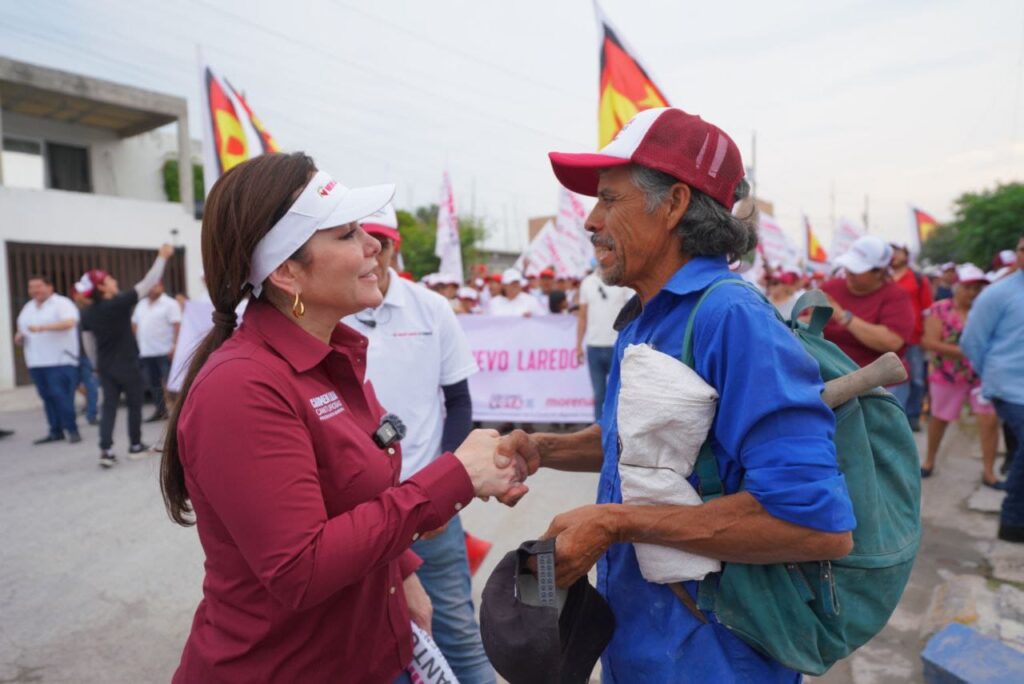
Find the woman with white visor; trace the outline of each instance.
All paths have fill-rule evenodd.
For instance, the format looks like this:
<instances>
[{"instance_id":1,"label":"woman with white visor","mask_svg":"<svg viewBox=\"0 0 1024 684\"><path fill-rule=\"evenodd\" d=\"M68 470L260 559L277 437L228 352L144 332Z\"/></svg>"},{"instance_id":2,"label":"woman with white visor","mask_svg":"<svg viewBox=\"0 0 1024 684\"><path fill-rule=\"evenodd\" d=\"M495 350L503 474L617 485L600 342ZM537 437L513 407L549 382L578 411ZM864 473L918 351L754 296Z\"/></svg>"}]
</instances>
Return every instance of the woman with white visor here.
<instances>
[{"instance_id":1,"label":"woman with white visor","mask_svg":"<svg viewBox=\"0 0 1024 684\"><path fill-rule=\"evenodd\" d=\"M366 338L337 322L346 315L379 305L382 298L373 273L379 242L365 233L356 222L384 206L393 196L393 185L348 189L316 169L311 158L300 153L264 155L240 164L220 177L207 199L202 228L203 264L216 324L198 348L171 419L161 467L162 490L170 517L182 526L195 523L206 555L203 592L174 682L407 682L405 670L413 658L410 612L423 616L426 596L413 573L419 561L409 548L422 533L439 528L475 497L512 495L525 490L510 459L498 454L497 432L476 430L458 447L399 485L402 425L381 407L365 378ZM243 323L236 330L235 309L244 298L250 299Z\"/></svg>"}]
</instances>

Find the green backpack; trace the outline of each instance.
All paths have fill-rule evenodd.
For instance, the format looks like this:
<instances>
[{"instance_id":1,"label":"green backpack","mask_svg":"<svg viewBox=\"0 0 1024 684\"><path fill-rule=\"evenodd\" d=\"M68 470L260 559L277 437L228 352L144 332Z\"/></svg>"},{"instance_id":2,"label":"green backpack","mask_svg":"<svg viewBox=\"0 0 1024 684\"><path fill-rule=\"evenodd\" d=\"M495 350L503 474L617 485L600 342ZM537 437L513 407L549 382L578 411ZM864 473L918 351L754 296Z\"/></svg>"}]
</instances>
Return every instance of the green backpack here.
<instances>
[{"instance_id":1,"label":"green backpack","mask_svg":"<svg viewBox=\"0 0 1024 684\"><path fill-rule=\"evenodd\" d=\"M909 578L920 541L920 477L917 450L904 411L894 396L878 388L835 408L835 442L839 470L844 474L857 522L852 553L840 560L766 565L724 563L722 571L706 577L699 585L697 608L714 611L719 622L751 646L788 668L818 676L868 641L884 627L898 603ZM833 312L821 291L811 291L798 298L791 322L778 318L791 328L807 352L818 362L824 382L858 369L857 365L834 344L824 339L821 332ZM704 502L722 495L723 489L714 455L706 441L695 465ZM764 298L760 291L741 280L730 278L715 282L702 294L689 318L684 336L683 361L693 368L692 334L696 313L704 299L718 287L731 283L747 286ZM809 324L795 321L801 310L814 307Z\"/></svg>"}]
</instances>

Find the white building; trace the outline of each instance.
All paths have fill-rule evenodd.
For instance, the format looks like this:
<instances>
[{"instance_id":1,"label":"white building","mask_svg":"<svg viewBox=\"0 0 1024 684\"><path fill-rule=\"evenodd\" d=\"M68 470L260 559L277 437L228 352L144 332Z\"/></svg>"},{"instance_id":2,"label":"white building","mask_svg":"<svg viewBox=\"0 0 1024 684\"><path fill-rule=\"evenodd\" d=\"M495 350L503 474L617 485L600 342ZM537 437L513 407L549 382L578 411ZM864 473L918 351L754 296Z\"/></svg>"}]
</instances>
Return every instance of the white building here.
<instances>
[{"instance_id":1,"label":"white building","mask_svg":"<svg viewBox=\"0 0 1024 684\"><path fill-rule=\"evenodd\" d=\"M164 185L164 163L176 159L179 169L189 169L201 159L199 144L189 138L186 99L15 61L0 57L0 274L0 335L0 390L28 383L19 349L13 344L14 320L27 299L25 278L34 272L52 276L58 291L68 295L72 285L88 267L109 269L127 288L147 270L160 244L170 242L179 248L165 279L169 288L201 293L200 223L195 219L191 173L179 173L179 202L169 202Z\"/></svg>"}]
</instances>

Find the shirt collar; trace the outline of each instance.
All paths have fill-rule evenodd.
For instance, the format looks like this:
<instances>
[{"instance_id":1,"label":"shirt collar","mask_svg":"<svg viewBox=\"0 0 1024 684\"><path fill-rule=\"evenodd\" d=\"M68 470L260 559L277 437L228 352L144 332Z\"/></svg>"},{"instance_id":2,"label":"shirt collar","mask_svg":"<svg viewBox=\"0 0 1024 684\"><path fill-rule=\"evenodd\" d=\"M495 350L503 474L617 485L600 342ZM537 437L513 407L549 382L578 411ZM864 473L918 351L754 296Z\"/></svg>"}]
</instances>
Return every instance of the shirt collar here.
<instances>
[{"instance_id":1,"label":"shirt collar","mask_svg":"<svg viewBox=\"0 0 1024 684\"><path fill-rule=\"evenodd\" d=\"M407 293L405 291L405 280L393 269L389 267L389 287L380 306L388 306L401 307L406 304Z\"/></svg>"},{"instance_id":2,"label":"shirt collar","mask_svg":"<svg viewBox=\"0 0 1024 684\"><path fill-rule=\"evenodd\" d=\"M366 348L366 338L349 327L338 324L332 334L330 344L326 344L305 331L297 324L290 320L274 306L261 300L255 300L250 303L245 312L242 329L250 328L266 341L268 346L291 365L296 372L301 373L306 372L318 365L333 351L344 354L348 348Z\"/></svg>"},{"instance_id":3,"label":"shirt collar","mask_svg":"<svg viewBox=\"0 0 1024 684\"><path fill-rule=\"evenodd\" d=\"M728 263L725 256L697 256L692 258L672 275L660 292L666 291L682 296L702 291L714 282L719 276L729 273ZM613 326L616 331L620 331L643 313L643 304L638 296L634 296L621 310Z\"/></svg>"}]
</instances>

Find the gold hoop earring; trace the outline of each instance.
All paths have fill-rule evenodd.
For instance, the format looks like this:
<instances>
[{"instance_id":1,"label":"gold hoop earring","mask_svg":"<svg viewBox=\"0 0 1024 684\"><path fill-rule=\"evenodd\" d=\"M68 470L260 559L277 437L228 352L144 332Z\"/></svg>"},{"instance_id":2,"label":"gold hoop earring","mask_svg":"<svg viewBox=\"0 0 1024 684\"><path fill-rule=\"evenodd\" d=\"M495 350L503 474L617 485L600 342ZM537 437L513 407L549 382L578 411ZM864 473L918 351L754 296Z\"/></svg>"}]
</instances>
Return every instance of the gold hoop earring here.
<instances>
[{"instance_id":1,"label":"gold hoop earring","mask_svg":"<svg viewBox=\"0 0 1024 684\"><path fill-rule=\"evenodd\" d=\"M296 292L294 301L292 309L293 317L300 318L304 316L305 310L304 304L301 300L300 293Z\"/></svg>"}]
</instances>

